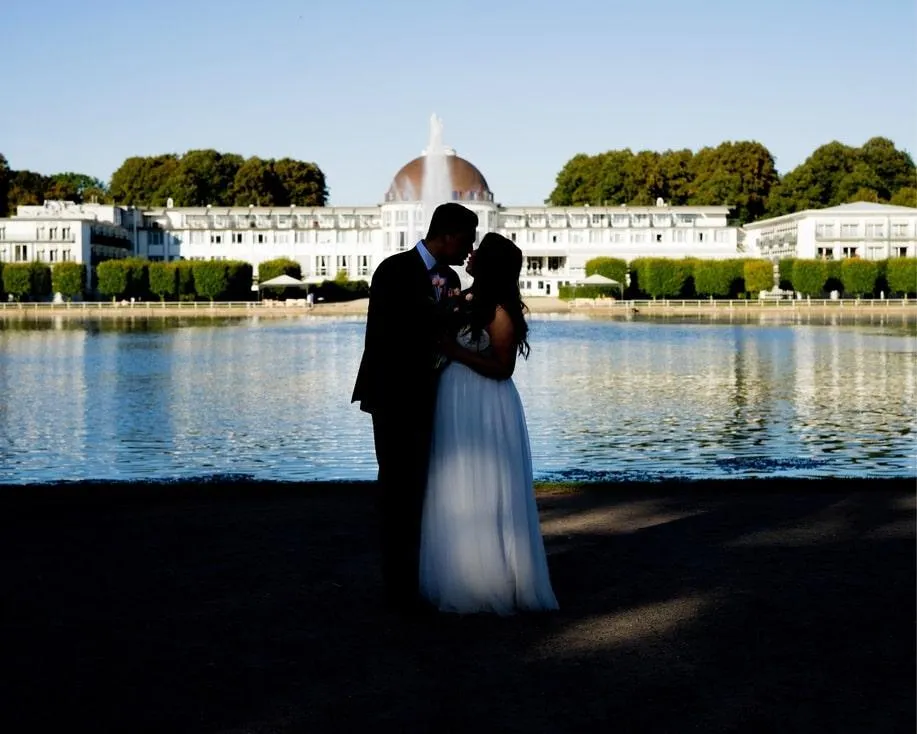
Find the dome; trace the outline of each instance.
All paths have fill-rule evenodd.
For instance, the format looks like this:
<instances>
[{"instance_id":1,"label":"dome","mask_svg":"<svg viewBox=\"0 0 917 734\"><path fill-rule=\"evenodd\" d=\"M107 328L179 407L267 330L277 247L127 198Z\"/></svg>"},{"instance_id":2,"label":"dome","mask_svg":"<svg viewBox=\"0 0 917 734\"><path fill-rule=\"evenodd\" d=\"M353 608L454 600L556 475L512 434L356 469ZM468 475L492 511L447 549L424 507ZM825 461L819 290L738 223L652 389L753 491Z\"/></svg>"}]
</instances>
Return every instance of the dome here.
<instances>
[{"instance_id":1,"label":"dome","mask_svg":"<svg viewBox=\"0 0 917 734\"><path fill-rule=\"evenodd\" d=\"M493 196L483 175L473 164L449 151L446 156L452 184L453 200L460 201L493 201ZM425 156L420 156L407 163L396 173L385 197L385 202L402 201L420 201L423 186L424 166Z\"/></svg>"}]
</instances>

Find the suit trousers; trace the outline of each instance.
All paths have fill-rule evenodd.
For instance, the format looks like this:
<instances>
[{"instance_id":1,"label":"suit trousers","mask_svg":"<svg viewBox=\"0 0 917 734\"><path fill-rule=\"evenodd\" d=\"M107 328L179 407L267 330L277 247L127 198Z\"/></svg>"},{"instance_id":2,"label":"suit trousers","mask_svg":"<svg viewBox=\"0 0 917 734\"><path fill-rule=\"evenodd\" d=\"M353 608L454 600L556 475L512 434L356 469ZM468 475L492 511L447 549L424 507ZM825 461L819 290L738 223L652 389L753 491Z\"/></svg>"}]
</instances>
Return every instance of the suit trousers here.
<instances>
[{"instance_id":1,"label":"suit trousers","mask_svg":"<svg viewBox=\"0 0 917 734\"><path fill-rule=\"evenodd\" d=\"M421 525L424 495L426 486L432 425L432 406L414 404L411 410L377 412L373 414L373 425L375 448L378 465L379 509L383 577L387 602L395 606L409 606L419 602L419 558Z\"/></svg>"}]
</instances>

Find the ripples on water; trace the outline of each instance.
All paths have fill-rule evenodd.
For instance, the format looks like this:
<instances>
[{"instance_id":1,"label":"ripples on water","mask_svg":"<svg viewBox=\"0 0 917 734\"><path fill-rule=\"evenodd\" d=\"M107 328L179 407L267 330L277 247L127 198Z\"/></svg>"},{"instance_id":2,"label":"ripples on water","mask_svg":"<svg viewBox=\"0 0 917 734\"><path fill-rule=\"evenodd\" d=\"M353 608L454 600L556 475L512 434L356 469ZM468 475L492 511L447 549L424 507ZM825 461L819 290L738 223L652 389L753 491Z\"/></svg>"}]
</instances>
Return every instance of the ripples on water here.
<instances>
[{"instance_id":1,"label":"ripples on water","mask_svg":"<svg viewBox=\"0 0 917 734\"><path fill-rule=\"evenodd\" d=\"M911 329L902 331L893 318L855 325L761 321L720 322L605 320L549 317L532 320L532 358L519 365L515 378L528 414L536 473L539 479L611 480L772 476L914 476L915 472L915 345ZM376 471L369 418L348 402L361 351L364 326L361 318L304 317L277 320L89 322L36 323L25 329L0 324L0 482L25 483L71 479L161 479L232 473L277 480L372 479Z\"/></svg>"}]
</instances>

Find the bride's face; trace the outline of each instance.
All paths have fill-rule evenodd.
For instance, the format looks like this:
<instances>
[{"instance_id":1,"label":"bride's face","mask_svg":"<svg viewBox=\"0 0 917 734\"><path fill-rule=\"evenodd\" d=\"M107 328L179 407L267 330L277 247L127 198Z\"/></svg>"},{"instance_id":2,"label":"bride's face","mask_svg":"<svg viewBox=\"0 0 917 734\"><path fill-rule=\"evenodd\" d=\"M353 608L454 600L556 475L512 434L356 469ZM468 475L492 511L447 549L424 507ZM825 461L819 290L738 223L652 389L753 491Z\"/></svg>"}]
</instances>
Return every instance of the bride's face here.
<instances>
[{"instance_id":1,"label":"bride's face","mask_svg":"<svg viewBox=\"0 0 917 734\"><path fill-rule=\"evenodd\" d=\"M469 255L466 264L465 270L470 276L474 277L474 273L473 266L475 255L474 249Z\"/></svg>"}]
</instances>

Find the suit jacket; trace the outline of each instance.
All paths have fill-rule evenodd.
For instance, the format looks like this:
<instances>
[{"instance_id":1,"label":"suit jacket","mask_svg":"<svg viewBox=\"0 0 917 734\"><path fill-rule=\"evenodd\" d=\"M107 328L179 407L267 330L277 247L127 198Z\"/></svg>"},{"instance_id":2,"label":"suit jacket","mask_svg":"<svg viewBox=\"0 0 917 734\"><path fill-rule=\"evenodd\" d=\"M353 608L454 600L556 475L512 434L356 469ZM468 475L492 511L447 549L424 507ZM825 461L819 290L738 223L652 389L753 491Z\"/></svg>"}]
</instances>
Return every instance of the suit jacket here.
<instances>
[{"instance_id":1,"label":"suit jacket","mask_svg":"<svg viewBox=\"0 0 917 734\"><path fill-rule=\"evenodd\" d=\"M415 248L386 258L375 271L371 284L364 350L351 402L359 402L361 410L370 413L407 413L417 403L417 409L429 407L435 395L437 374L433 367L437 335L437 301L430 275L419 252ZM461 287L457 273L449 269L446 286L451 289Z\"/></svg>"}]
</instances>

